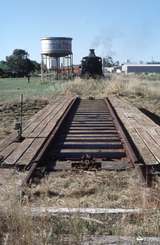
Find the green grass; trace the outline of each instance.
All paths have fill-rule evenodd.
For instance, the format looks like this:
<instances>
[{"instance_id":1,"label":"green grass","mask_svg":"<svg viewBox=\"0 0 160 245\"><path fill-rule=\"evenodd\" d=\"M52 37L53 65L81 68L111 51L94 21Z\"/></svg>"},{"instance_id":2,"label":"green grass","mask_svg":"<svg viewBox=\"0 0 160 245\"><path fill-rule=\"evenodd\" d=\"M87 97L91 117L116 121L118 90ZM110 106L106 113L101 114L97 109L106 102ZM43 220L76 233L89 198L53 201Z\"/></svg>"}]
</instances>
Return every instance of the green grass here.
<instances>
[{"instance_id":1,"label":"green grass","mask_svg":"<svg viewBox=\"0 0 160 245\"><path fill-rule=\"evenodd\" d=\"M20 94L24 94L25 99L26 98L30 98L44 96L51 96L60 92L61 91L61 87L60 85L65 82L60 81L56 81L45 83L41 83L41 82L40 78L31 78L30 84L29 82L28 84L27 78L7 78L3 79L0 79L0 101L3 102L8 102L15 101L19 100Z\"/></svg>"},{"instance_id":2,"label":"green grass","mask_svg":"<svg viewBox=\"0 0 160 245\"><path fill-rule=\"evenodd\" d=\"M76 94L82 97L87 97L91 96L100 97L105 97L111 94L115 94L124 96L129 97L131 96L156 99L160 99L160 80L143 79L145 78L136 75L132 76L126 76L122 75L116 76L114 73L109 79L95 80L91 79L87 80L77 78L71 81L64 81L56 80L45 82L41 82L40 78L32 78L29 84L26 78L18 78L14 79L9 78L5 79L0 79L0 102L10 102L19 100L20 94L23 94L25 99L39 99L49 97L53 97L56 95L61 95Z\"/></svg>"},{"instance_id":3,"label":"green grass","mask_svg":"<svg viewBox=\"0 0 160 245\"><path fill-rule=\"evenodd\" d=\"M160 81L160 73L150 73L146 74L145 73L141 74L137 74L136 76L141 79L143 79L155 81Z\"/></svg>"}]
</instances>

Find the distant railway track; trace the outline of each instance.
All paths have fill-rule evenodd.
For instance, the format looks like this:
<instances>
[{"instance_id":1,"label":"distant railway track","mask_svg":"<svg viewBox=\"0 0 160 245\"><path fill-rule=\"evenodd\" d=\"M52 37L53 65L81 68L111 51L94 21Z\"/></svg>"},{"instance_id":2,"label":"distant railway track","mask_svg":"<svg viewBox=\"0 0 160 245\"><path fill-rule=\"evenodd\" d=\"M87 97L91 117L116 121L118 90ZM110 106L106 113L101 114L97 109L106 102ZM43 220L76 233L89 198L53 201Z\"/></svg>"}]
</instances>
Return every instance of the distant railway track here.
<instances>
[{"instance_id":1,"label":"distant railway track","mask_svg":"<svg viewBox=\"0 0 160 245\"><path fill-rule=\"evenodd\" d=\"M50 135L41 149L29 166L27 166L28 172L23 184L29 183L31 179L35 177L39 171L43 169L43 172L54 171L82 169L87 170L123 170L136 167L144 180L146 176L146 171L130 139L126 134L125 130L114 109L109 99L85 99L75 98L69 105L58 122L52 133Z\"/></svg>"}]
</instances>

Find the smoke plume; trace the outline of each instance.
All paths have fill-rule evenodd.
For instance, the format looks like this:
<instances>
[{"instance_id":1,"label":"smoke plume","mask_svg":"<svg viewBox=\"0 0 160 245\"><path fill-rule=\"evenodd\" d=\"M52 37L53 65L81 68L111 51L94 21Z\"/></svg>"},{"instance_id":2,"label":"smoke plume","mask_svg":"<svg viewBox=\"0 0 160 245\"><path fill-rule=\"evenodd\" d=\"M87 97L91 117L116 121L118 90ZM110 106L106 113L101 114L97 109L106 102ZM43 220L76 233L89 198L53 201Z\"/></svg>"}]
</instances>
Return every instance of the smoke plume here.
<instances>
[{"instance_id":1,"label":"smoke plume","mask_svg":"<svg viewBox=\"0 0 160 245\"><path fill-rule=\"evenodd\" d=\"M115 56L116 52L113 49L113 38L109 36L108 36L105 34L99 34L101 35L97 35L94 39L91 44L91 48L92 48L96 49L97 53L101 56L104 57L109 56L113 56L111 57Z\"/></svg>"}]
</instances>

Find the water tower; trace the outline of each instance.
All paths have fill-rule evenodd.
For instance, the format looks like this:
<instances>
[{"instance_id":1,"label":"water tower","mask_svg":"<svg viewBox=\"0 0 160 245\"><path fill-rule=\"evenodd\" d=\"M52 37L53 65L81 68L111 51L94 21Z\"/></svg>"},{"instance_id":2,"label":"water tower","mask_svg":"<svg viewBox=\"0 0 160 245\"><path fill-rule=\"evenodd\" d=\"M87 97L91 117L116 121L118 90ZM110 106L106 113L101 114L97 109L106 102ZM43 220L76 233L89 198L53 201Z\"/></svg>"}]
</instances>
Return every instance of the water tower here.
<instances>
[{"instance_id":1,"label":"water tower","mask_svg":"<svg viewBox=\"0 0 160 245\"><path fill-rule=\"evenodd\" d=\"M72 43L72 38L64 37L46 37L41 39L41 77L42 81L49 79L69 79L72 77L73 73L73 64Z\"/></svg>"}]
</instances>

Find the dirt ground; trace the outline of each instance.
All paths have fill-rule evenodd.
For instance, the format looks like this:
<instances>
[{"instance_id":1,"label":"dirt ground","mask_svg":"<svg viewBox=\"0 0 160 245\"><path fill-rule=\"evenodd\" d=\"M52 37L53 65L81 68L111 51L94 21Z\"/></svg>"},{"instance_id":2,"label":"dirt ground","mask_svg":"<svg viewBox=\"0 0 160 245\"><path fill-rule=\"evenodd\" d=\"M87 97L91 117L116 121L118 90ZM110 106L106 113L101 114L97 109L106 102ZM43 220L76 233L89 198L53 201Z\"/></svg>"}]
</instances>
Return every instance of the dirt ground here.
<instances>
[{"instance_id":1,"label":"dirt ground","mask_svg":"<svg viewBox=\"0 0 160 245\"><path fill-rule=\"evenodd\" d=\"M15 126L16 121L20 116L20 104L19 102L15 102L13 103L1 103L0 106L0 140L4 139L5 137L6 136L12 132ZM23 123L26 123L28 119L41 109L48 104L48 101L46 100L41 100L35 99L37 100L26 100L23 105Z\"/></svg>"}]
</instances>

